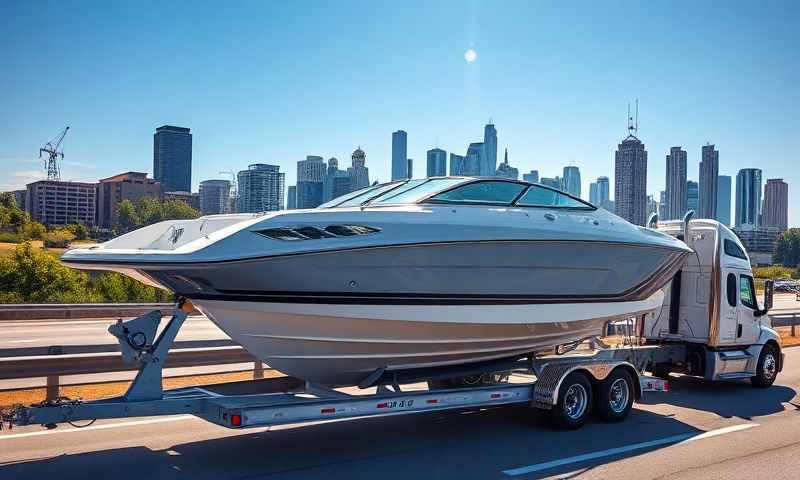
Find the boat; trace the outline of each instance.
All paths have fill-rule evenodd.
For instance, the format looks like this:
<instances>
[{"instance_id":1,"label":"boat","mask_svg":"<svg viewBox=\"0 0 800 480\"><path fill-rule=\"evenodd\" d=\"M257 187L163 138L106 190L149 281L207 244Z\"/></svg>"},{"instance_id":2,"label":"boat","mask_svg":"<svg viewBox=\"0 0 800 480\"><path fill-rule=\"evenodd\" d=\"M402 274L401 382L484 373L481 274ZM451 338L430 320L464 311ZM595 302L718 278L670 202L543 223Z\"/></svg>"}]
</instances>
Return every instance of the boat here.
<instances>
[{"instance_id":1,"label":"boat","mask_svg":"<svg viewBox=\"0 0 800 480\"><path fill-rule=\"evenodd\" d=\"M170 291L190 301L230 337L272 368L308 381L331 386L356 385L377 372L446 367L503 359L542 351L601 333L604 323L653 312L663 304L663 287L675 274L691 250L679 240L650 228L637 226L569 194L543 185L501 178L437 177L376 185L345 195L313 209L205 216L197 219L166 221L138 229L97 246L66 251L61 260L70 267L116 271Z\"/></svg>"}]
</instances>

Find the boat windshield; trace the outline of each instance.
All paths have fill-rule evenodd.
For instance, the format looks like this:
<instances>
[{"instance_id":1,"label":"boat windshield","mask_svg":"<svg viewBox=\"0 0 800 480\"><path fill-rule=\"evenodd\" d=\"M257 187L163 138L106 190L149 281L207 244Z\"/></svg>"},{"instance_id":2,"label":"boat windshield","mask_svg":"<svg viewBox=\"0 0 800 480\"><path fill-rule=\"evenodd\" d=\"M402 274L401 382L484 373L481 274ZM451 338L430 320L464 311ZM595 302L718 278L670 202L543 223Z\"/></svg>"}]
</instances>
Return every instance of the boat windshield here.
<instances>
[{"instance_id":1,"label":"boat windshield","mask_svg":"<svg viewBox=\"0 0 800 480\"><path fill-rule=\"evenodd\" d=\"M415 203L432 194L438 192L465 181L465 178L435 178L424 180L413 180L398 188L370 201L370 205L379 204L410 204Z\"/></svg>"},{"instance_id":2,"label":"boat windshield","mask_svg":"<svg viewBox=\"0 0 800 480\"><path fill-rule=\"evenodd\" d=\"M514 204L518 206L535 207L557 207L587 209L594 209L591 205L562 192L533 184Z\"/></svg>"},{"instance_id":3,"label":"boat windshield","mask_svg":"<svg viewBox=\"0 0 800 480\"><path fill-rule=\"evenodd\" d=\"M351 207L354 206L360 206L365 202L373 198L389 191L403 184L405 182L393 182L370 187L345 195L339 197L321 205L317 208Z\"/></svg>"}]
</instances>

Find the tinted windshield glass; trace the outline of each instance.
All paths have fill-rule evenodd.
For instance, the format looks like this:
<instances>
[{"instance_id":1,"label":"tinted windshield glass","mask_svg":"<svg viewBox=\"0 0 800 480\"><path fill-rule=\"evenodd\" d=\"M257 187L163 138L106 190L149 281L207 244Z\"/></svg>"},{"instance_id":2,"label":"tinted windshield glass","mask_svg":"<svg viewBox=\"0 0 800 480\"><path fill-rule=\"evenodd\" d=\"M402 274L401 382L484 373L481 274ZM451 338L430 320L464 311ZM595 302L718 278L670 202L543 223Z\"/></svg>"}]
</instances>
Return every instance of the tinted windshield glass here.
<instances>
[{"instance_id":1,"label":"tinted windshield glass","mask_svg":"<svg viewBox=\"0 0 800 480\"><path fill-rule=\"evenodd\" d=\"M367 190L363 190L360 194L352 196L343 201L334 200L323 206L324 208L337 207L348 207L357 206L374 197L398 187L402 183L398 182L383 184Z\"/></svg>"},{"instance_id":2,"label":"tinted windshield glass","mask_svg":"<svg viewBox=\"0 0 800 480\"><path fill-rule=\"evenodd\" d=\"M526 185L510 182L484 181L482 182L471 183L440 194L432 198L433 201L451 203L482 204L510 204L524 189Z\"/></svg>"},{"instance_id":3,"label":"tinted windshield glass","mask_svg":"<svg viewBox=\"0 0 800 480\"><path fill-rule=\"evenodd\" d=\"M409 182L402 187L392 191L369 203L403 204L414 203L436 192L450 187L450 186L466 181L462 178L440 178L442 179L420 180L416 180Z\"/></svg>"},{"instance_id":4,"label":"tinted windshield glass","mask_svg":"<svg viewBox=\"0 0 800 480\"><path fill-rule=\"evenodd\" d=\"M350 199L363 194L366 192L375 190L380 186L369 186L371 187L364 188L357 191L342 195L320 205L318 208L328 208L333 207Z\"/></svg>"},{"instance_id":5,"label":"tinted windshield glass","mask_svg":"<svg viewBox=\"0 0 800 480\"><path fill-rule=\"evenodd\" d=\"M592 207L561 192L534 185L530 187L526 193L516 202L516 205L522 206L541 207L555 207L582 208L591 209Z\"/></svg>"}]
</instances>

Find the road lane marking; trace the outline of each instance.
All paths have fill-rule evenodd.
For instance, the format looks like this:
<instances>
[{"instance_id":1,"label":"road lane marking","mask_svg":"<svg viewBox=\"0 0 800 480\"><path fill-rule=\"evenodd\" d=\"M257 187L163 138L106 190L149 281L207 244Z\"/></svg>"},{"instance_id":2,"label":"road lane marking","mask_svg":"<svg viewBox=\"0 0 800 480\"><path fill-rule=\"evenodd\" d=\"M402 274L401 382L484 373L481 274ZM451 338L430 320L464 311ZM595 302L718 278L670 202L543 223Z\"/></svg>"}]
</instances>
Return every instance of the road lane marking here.
<instances>
[{"instance_id":1,"label":"road lane marking","mask_svg":"<svg viewBox=\"0 0 800 480\"><path fill-rule=\"evenodd\" d=\"M11 340L7 340L6 343L12 344L27 343L31 343L38 342L43 340L45 339L37 338L32 338L34 339L29 339Z\"/></svg>"},{"instance_id":2,"label":"road lane marking","mask_svg":"<svg viewBox=\"0 0 800 480\"><path fill-rule=\"evenodd\" d=\"M709 431L698 434L692 433L681 434L650 441L618 447L536 464L501 471L506 475L511 476L518 476L562 466L616 455L632 451L639 450L662 445L673 444L679 445L695 441L752 428L759 425L755 423L746 423Z\"/></svg>"},{"instance_id":3,"label":"road lane marking","mask_svg":"<svg viewBox=\"0 0 800 480\"><path fill-rule=\"evenodd\" d=\"M40 431L6 435L0 433L0 441L2 440L45 435L71 433L127 427L144 425L148 424L163 423L198 418L192 415L181 415L171 417L125 422L84 427L84 428L61 429Z\"/></svg>"}]
</instances>

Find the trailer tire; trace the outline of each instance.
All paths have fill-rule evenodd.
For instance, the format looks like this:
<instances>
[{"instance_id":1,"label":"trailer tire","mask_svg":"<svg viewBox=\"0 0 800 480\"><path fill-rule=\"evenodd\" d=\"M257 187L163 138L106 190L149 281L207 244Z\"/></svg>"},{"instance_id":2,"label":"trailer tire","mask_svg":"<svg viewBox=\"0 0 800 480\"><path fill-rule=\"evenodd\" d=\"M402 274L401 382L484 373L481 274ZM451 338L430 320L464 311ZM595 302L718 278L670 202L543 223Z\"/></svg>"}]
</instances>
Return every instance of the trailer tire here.
<instances>
[{"instance_id":1,"label":"trailer tire","mask_svg":"<svg viewBox=\"0 0 800 480\"><path fill-rule=\"evenodd\" d=\"M599 382L597 392L596 405L598 417L602 420L608 422L621 422L626 418L632 407L635 394L634 386L632 377L628 371L623 368L617 368L608 375L604 380Z\"/></svg>"},{"instance_id":2,"label":"trailer tire","mask_svg":"<svg viewBox=\"0 0 800 480\"><path fill-rule=\"evenodd\" d=\"M751 384L757 388L768 388L773 384L776 378L778 370L779 353L776 347L767 342L762 348L757 364L755 376L751 377Z\"/></svg>"},{"instance_id":3,"label":"trailer tire","mask_svg":"<svg viewBox=\"0 0 800 480\"><path fill-rule=\"evenodd\" d=\"M585 373L578 371L574 371L566 376L559 387L557 402L550 411L550 421L552 426L558 429L573 430L580 428L592 414L593 401L592 396L593 391L591 382Z\"/></svg>"}]
</instances>

